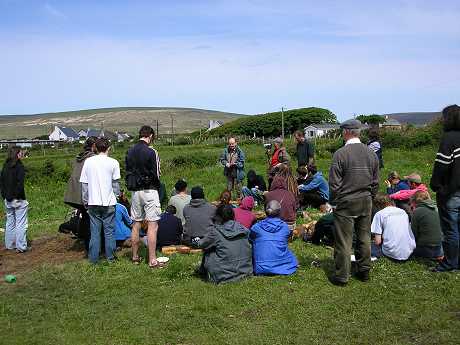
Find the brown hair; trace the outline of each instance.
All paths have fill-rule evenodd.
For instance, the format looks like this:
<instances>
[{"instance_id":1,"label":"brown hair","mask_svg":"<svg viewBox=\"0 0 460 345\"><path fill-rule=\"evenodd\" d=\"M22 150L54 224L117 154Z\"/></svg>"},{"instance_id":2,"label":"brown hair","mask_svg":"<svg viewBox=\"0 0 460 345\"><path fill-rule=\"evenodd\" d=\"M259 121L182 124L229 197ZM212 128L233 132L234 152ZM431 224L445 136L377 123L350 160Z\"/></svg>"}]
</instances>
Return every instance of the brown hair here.
<instances>
[{"instance_id":1,"label":"brown hair","mask_svg":"<svg viewBox=\"0 0 460 345\"><path fill-rule=\"evenodd\" d=\"M381 210L389 206L394 206L394 202L392 200L387 194L380 192L378 192L373 201L375 207L379 210Z\"/></svg>"},{"instance_id":2,"label":"brown hair","mask_svg":"<svg viewBox=\"0 0 460 345\"><path fill-rule=\"evenodd\" d=\"M291 168L287 165L285 164L281 164L276 174L277 175L281 176L286 182L286 186L288 191L292 192L297 199L299 194L298 188L297 179L293 176Z\"/></svg>"},{"instance_id":3,"label":"brown hair","mask_svg":"<svg viewBox=\"0 0 460 345\"><path fill-rule=\"evenodd\" d=\"M417 204L418 204L423 201L427 200L431 200L430 194L426 191L418 191L411 197L411 201L416 203Z\"/></svg>"},{"instance_id":4,"label":"brown hair","mask_svg":"<svg viewBox=\"0 0 460 345\"><path fill-rule=\"evenodd\" d=\"M303 137L305 137L305 133L304 132L300 130L296 130L294 133L294 136Z\"/></svg>"},{"instance_id":5,"label":"brown hair","mask_svg":"<svg viewBox=\"0 0 460 345\"><path fill-rule=\"evenodd\" d=\"M227 190L225 190L220 194L219 199L219 201L221 205L226 205L230 204L231 198L231 192Z\"/></svg>"}]
</instances>

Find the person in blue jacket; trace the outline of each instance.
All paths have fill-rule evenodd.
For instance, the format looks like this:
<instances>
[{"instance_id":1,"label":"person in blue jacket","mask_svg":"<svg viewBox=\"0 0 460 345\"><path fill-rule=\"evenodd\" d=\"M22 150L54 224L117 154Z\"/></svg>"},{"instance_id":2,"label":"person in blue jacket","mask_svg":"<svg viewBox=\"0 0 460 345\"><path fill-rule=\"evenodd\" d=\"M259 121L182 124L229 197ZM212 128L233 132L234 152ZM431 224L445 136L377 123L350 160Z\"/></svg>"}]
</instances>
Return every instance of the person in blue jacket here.
<instances>
[{"instance_id":1,"label":"person in blue jacket","mask_svg":"<svg viewBox=\"0 0 460 345\"><path fill-rule=\"evenodd\" d=\"M119 243L120 241L124 241L131 238L131 227L133 222L129 215L126 207L119 202L115 206L115 240Z\"/></svg>"},{"instance_id":2,"label":"person in blue jacket","mask_svg":"<svg viewBox=\"0 0 460 345\"><path fill-rule=\"evenodd\" d=\"M299 184L298 188L299 190L299 197L301 205L315 208L319 208L321 205L325 205L329 200L329 187L328 183L323 176L321 171L317 171L316 165L308 165L308 175L312 177L307 184Z\"/></svg>"},{"instance_id":3,"label":"person in blue jacket","mask_svg":"<svg viewBox=\"0 0 460 345\"><path fill-rule=\"evenodd\" d=\"M396 171L392 171L389 175L387 180L385 180L385 183L387 187L387 194L390 195L398 192L402 190L409 190L411 189L409 184L407 180L401 180L399 175Z\"/></svg>"},{"instance_id":4,"label":"person in blue jacket","mask_svg":"<svg viewBox=\"0 0 460 345\"><path fill-rule=\"evenodd\" d=\"M295 273L298 266L298 262L295 256L288 248L288 239L290 235L289 229L286 223L279 218L281 207L280 203L276 199L267 203L266 208L267 218L253 225L250 230L250 238L253 244L253 263L255 275L289 275Z\"/></svg>"}]
</instances>

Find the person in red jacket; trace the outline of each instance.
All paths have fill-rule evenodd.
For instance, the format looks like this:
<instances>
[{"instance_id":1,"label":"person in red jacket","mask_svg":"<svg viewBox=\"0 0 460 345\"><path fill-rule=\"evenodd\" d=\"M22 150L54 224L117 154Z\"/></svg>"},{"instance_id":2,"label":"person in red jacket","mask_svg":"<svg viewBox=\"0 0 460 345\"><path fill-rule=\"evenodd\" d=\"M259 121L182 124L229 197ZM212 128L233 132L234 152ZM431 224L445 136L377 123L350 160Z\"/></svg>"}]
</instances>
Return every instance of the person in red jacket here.
<instances>
[{"instance_id":1,"label":"person in red jacket","mask_svg":"<svg viewBox=\"0 0 460 345\"><path fill-rule=\"evenodd\" d=\"M235 220L238 222L248 229L250 229L252 225L256 222L256 218L254 214L253 215L252 210L254 206L254 201L253 197L249 196L243 198L239 207L235 209L234 208Z\"/></svg>"},{"instance_id":2,"label":"person in red jacket","mask_svg":"<svg viewBox=\"0 0 460 345\"><path fill-rule=\"evenodd\" d=\"M266 204L273 200L277 200L281 205L280 218L287 223L291 232L293 231L295 227L296 217L297 201L293 193L287 189L287 182L283 177L279 175L275 175L269 191L265 196Z\"/></svg>"},{"instance_id":3,"label":"person in red jacket","mask_svg":"<svg viewBox=\"0 0 460 345\"><path fill-rule=\"evenodd\" d=\"M410 206L410 199L414 196L416 192L421 191L425 192L428 191L426 185L422 183L422 180L420 175L416 173L413 173L408 176L403 177L409 182L410 190L401 190L389 196L395 203L396 207L403 209L408 215L410 219L412 215L412 210Z\"/></svg>"}]
</instances>

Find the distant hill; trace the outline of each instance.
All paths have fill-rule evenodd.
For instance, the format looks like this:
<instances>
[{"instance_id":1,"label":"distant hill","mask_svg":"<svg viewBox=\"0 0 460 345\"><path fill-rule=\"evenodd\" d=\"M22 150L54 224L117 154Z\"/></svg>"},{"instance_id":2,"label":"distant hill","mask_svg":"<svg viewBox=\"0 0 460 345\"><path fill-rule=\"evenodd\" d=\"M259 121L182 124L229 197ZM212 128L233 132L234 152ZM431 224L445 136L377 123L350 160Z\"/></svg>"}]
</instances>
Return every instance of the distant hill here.
<instances>
[{"instance_id":1,"label":"distant hill","mask_svg":"<svg viewBox=\"0 0 460 345\"><path fill-rule=\"evenodd\" d=\"M381 115L383 116L387 116L398 121L403 124L411 124L415 126L423 126L428 124L432 122L437 118L441 116L441 112L411 112L409 113L396 113Z\"/></svg>"},{"instance_id":2,"label":"distant hill","mask_svg":"<svg viewBox=\"0 0 460 345\"><path fill-rule=\"evenodd\" d=\"M31 138L50 133L56 124L74 128L76 130L91 128L99 128L103 125L105 129L113 131L124 131L135 134L141 125L148 124L156 129L156 120L158 120L160 134L171 133L171 116L174 120L174 133L186 133L194 131L200 128L207 128L209 120L218 120L225 123L246 115L209 110L190 108L152 107L124 107L120 108L106 108L27 115L0 115L0 139L23 138Z\"/></svg>"}]
</instances>

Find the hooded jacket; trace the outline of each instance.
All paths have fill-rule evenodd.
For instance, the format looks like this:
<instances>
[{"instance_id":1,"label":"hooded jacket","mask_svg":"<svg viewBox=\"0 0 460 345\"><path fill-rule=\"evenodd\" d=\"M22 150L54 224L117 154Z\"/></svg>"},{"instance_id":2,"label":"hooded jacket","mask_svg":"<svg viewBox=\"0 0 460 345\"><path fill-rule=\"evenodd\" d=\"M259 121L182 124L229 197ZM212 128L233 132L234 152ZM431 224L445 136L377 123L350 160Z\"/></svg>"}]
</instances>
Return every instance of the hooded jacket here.
<instances>
[{"instance_id":1,"label":"hooded jacket","mask_svg":"<svg viewBox=\"0 0 460 345\"><path fill-rule=\"evenodd\" d=\"M418 203L413 213L411 220L411 228L415 238L417 247L420 246L440 246L442 238L438 211L435 200L425 200Z\"/></svg>"},{"instance_id":2,"label":"hooded jacket","mask_svg":"<svg viewBox=\"0 0 460 345\"><path fill-rule=\"evenodd\" d=\"M327 201L329 200L329 187L327 182L324 178L322 174L322 172L318 171L313 177L313 179L307 184L303 184L299 186L299 191L308 191L317 190L319 194L322 198L323 199Z\"/></svg>"},{"instance_id":3,"label":"hooded jacket","mask_svg":"<svg viewBox=\"0 0 460 345\"><path fill-rule=\"evenodd\" d=\"M414 189L406 190L401 190L395 193L390 195L389 197L394 200L407 200L411 198L417 191L428 191L426 185L422 184L421 184Z\"/></svg>"},{"instance_id":4,"label":"hooded jacket","mask_svg":"<svg viewBox=\"0 0 460 345\"><path fill-rule=\"evenodd\" d=\"M237 222L231 220L222 225L217 225L203 238L199 242L198 246L205 250L203 264L208 280L216 284L220 283L236 281L253 274L251 245L248 238L249 234L249 230Z\"/></svg>"},{"instance_id":5,"label":"hooded jacket","mask_svg":"<svg viewBox=\"0 0 460 345\"><path fill-rule=\"evenodd\" d=\"M205 199L191 199L190 204L185 206L183 212L185 220L184 229L183 240L185 243L190 244L192 238L197 237L201 238L208 234L210 230L214 225L213 223L216 210L216 207L207 202Z\"/></svg>"},{"instance_id":6,"label":"hooded jacket","mask_svg":"<svg viewBox=\"0 0 460 345\"><path fill-rule=\"evenodd\" d=\"M82 193L82 187L80 182L80 178L83 166L86 159L91 157L95 155L92 151L84 151L77 155L76 159L74 163L72 172L67 184L67 188L64 197L64 203L65 203L75 208L79 208L83 206Z\"/></svg>"},{"instance_id":7,"label":"hooded jacket","mask_svg":"<svg viewBox=\"0 0 460 345\"><path fill-rule=\"evenodd\" d=\"M293 222L296 220L296 216L297 202L294 194L287 190L287 183L285 179L278 175L274 177L271 185L270 190L265 196L266 204L273 200L277 200L281 205L281 211L280 218L287 222Z\"/></svg>"},{"instance_id":8,"label":"hooded jacket","mask_svg":"<svg viewBox=\"0 0 460 345\"><path fill-rule=\"evenodd\" d=\"M0 177L0 189L2 198L7 201L11 201L15 199L20 200L26 200L25 192L24 187L25 174L25 170L24 166L19 159L14 166L9 163L5 163L2 169Z\"/></svg>"},{"instance_id":9,"label":"hooded jacket","mask_svg":"<svg viewBox=\"0 0 460 345\"><path fill-rule=\"evenodd\" d=\"M253 244L253 257L254 273L257 275L288 275L296 272L298 264L297 260L293 253L288 249L288 239L290 235L289 229L286 223L279 218L275 217L268 217L252 226L250 232L250 238Z\"/></svg>"},{"instance_id":10,"label":"hooded jacket","mask_svg":"<svg viewBox=\"0 0 460 345\"><path fill-rule=\"evenodd\" d=\"M248 196L244 198L238 208L234 209L235 221L239 222L241 224L245 227L249 229L256 221L256 217L255 216L252 212L252 210L254 206L254 199L250 196Z\"/></svg>"}]
</instances>

